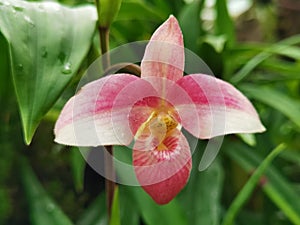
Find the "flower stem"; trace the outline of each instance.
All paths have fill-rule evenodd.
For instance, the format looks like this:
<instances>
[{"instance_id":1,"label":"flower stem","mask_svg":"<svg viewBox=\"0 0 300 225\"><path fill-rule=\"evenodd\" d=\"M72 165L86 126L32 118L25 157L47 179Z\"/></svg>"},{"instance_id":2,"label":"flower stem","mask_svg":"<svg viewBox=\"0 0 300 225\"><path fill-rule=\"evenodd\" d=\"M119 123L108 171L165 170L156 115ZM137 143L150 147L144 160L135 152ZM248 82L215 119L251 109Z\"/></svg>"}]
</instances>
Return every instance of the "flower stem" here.
<instances>
[{"instance_id":1,"label":"flower stem","mask_svg":"<svg viewBox=\"0 0 300 225\"><path fill-rule=\"evenodd\" d=\"M105 183L107 208L108 224L110 223L111 217L112 206L114 197L116 183L112 180L114 180L115 172L113 162L113 146L105 146L105 147L108 152L109 153L104 155L106 155L105 160L105 171L106 179ZM105 28L99 27L100 40L100 44L102 55L102 60L103 70L107 69L110 65L109 44L109 28Z\"/></svg>"},{"instance_id":2,"label":"flower stem","mask_svg":"<svg viewBox=\"0 0 300 225\"><path fill-rule=\"evenodd\" d=\"M98 30L99 30L100 40L100 44L103 60L102 58L103 70L106 70L110 65L110 55L108 51L109 51L109 28L103 27L99 27Z\"/></svg>"},{"instance_id":3,"label":"flower stem","mask_svg":"<svg viewBox=\"0 0 300 225\"><path fill-rule=\"evenodd\" d=\"M115 192L116 184L114 181L115 175L115 171L113 161L113 146L105 146L107 153L105 153L105 159L104 157L105 163L105 174L106 178L105 182L106 198L108 224L110 223L111 219L111 215L114 196ZM98 28L100 40L100 45L102 57L102 61L103 71L110 67L109 41L109 27L101 27L99 24ZM96 0L96 5L100 3ZM99 13L98 11L98 15L99 17Z\"/></svg>"},{"instance_id":4,"label":"flower stem","mask_svg":"<svg viewBox=\"0 0 300 225\"><path fill-rule=\"evenodd\" d=\"M113 180L114 180L115 176L115 172L113 162L113 146L105 146L106 149L108 153L105 154L105 173L106 179L105 181L106 197L107 212L108 218L108 225L111 218L111 216L113 201L115 192L116 184Z\"/></svg>"},{"instance_id":5,"label":"flower stem","mask_svg":"<svg viewBox=\"0 0 300 225\"><path fill-rule=\"evenodd\" d=\"M127 73L135 75L140 77L141 75L141 71L140 66L136 65L132 63L117 63L119 64L115 64L109 67L104 71L104 75L112 74L116 72L121 73Z\"/></svg>"}]
</instances>

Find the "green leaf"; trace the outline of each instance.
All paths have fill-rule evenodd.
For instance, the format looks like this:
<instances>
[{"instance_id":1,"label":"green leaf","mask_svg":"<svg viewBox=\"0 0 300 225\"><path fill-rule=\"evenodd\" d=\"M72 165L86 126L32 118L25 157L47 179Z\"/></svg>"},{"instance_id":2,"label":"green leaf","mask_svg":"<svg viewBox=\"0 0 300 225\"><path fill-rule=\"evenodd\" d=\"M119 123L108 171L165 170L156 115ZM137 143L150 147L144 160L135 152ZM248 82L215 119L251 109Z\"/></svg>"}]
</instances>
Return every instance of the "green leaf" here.
<instances>
[{"instance_id":1,"label":"green leaf","mask_svg":"<svg viewBox=\"0 0 300 225\"><path fill-rule=\"evenodd\" d=\"M25 138L25 142L29 144L36 129L41 119L53 105L77 71L90 46L95 28L97 17L95 8L91 6L85 6L74 8L68 8L52 2L45 2L39 3L14 0L0 0L0 30L8 41L10 53L11 68L21 116Z\"/></svg>"},{"instance_id":2,"label":"green leaf","mask_svg":"<svg viewBox=\"0 0 300 225\"><path fill-rule=\"evenodd\" d=\"M47 225L71 225L73 224L70 220L62 211L45 191L35 176L34 173L25 158L20 159L20 170L22 181L23 187L28 200L30 216L31 221L33 225L42 225L40 224Z\"/></svg>"},{"instance_id":3,"label":"green leaf","mask_svg":"<svg viewBox=\"0 0 300 225\"><path fill-rule=\"evenodd\" d=\"M255 146L256 144L256 139L254 134L250 133L249 134L245 133L243 134L236 134L237 136L247 144L250 146Z\"/></svg>"},{"instance_id":4,"label":"green leaf","mask_svg":"<svg viewBox=\"0 0 300 225\"><path fill-rule=\"evenodd\" d=\"M119 188L117 185L114 192L114 194L112 206L110 222L110 225L119 225L121 224L120 217L119 199Z\"/></svg>"},{"instance_id":5,"label":"green leaf","mask_svg":"<svg viewBox=\"0 0 300 225\"><path fill-rule=\"evenodd\" d=\"M262 186L264 191L267 195L285 214L294 224L300 224L300 202L294 200L299 198L299 196L293 188L291 184L281 175L275 167L271 166L266 170L266 181ZM250 173L257 167L258 167L263 160L263 158L253 152L253 149L250 148L237 142L231 142L230 145L225 148L226 150L225 152L245 170Z\"/></svg>"},{"instance_id":6,"label":"green leaf","mask_svg":"<svg viewBox=\"0 0 300 225\"><path fill-rule=\"evenodd\" d=\"M152 6L142 1L138 0L130 0L126 1L123 1L118 15L116 19L117 20L129 21L132 20L148 20L156 22L160 22L165 19L167 15L165 15L159 11L157 10Z\"/></svg>"},{"instance_id":7,"label":"green leaf","mask_svg":"<svg viewBox=\"0 0 300 225\"><path fill-rule=\"evenodd\" d=\"M133 198L125 191L125 193L123 188L119 188L119 192L120 208L121 224L124 225L130 224L131 225L138 225L140 224L139 219L139 210L138 210L136 205L131 203L133 202Z\"/></svg>"},{"instance_id":8,"label":"green leaf","mask_svg":"<svg viewBox=\"0 0 300 225\"><path fill-rule=\"evenodd\" d=\"M132 197L135 203L136 210L140 213L145 223L149 225L163 225L167 224L178 225L183 225L188 224L184 212L176 198L166 205L161 206L156 204L146 193L141 187L127 186L119 186L123 189L122 193L128 195ZM171 215L173 216L166 216Z\"/></svg>"},{"instance_id":9,"label":"green leaf","mask_svg":"<svg viewBox=\"0 0 300 225\"><path fill-rule=\"evenodd\" d=\"M239 88L248 96L264 103L274 108L285 115L286 116L298 126L300 127L300 101L299 101L288 96L283 94L280 92L274 89L272 89L268 87L262 87L255 85L240 85Z\"/></svg>"},{"instance_id":10,"label":"green leaf","mask_svg":"<svg viewBox=\"0 0 300 225\"><path fill-rule=\"evenodd\" d=\"M235 30L232 19L231 18L228 11L227 5L227 1L225 0L216 0L215 11L216 9L216 14L217 14L215 22L216 34L219 35L225 35L227 39L227 43L230 45L232 45L235 41Z\"/></svg>"},{"instance_id":11,"label":"green leaf","mask_svg":"<svg viewBox=\"0 0 300 225\"><path fill-rule=\"evenodd\" d=\"M88 206L88 207L81 216L76 225L107 225L107 221L106 202L106 197L105 192L102 192L93 202L93 203Z\"/></svg>"},{"instance_id":12,"label":"green leaf","mask_svg":"<svg viewBox=\"0 0 300 225\"><path fill-rule=\"evenodd\" d=\"M200 16L200 12L202 11L205 1L205 0L201 1L197 0L193 2L193 3L185 5L183 9L181 11L178 18L182 32L184 37L185 47L186 47L191 50L196 52L198 49L197 41L203 32L201 25Z\"/></svg>"},{"instance_id":13,"label":"green leaf","mask_svg":"<svg viewBox=\"0 0 300 225\"><path fill-rule=\"evenodd\" d=\"M84 158L78 148L74 147L71 149L70 156L70 162L73 175L73 178L76 190L78 191L82 191L83 190L84 174L84 173L86 162Z\"/></svg>"},{"instance_id":14,"label":"green leaf","mask_svg":"<svg viewBox=\"0 0 300 225\"><path fill-rule=\"evenodd\" d=\"M261 177L269 166L275 157L285 149L287 147L283 144L280 144L272 151L256 169L252 176L249 178L247 182L234 200L230 206L225 216L223 221L223 225L229 225L233 224L235 218L242 207L250 197Z\"/></svg>"},{"instance_id":15,"label":"green leaf","mask_svg":"<svg viewBox=\"0 0 300 225\"><path fill-rule=\"evenodd\" d=\"M285 53L286 54L290 57L295 57L295 51L297 50L293 50L291 54L289 56L289 52L285 49L289 49L289 46L294 45L300 43L300 35L296 35L291 37L290 37L270 46L263 51L252 58L231 78L231 82L233 83L237 83L241 81L247 77L259 64L270 57L276 53L277 54ZM299 53L297 53L297 57L299 57Z\"/></svg>"},{"instance_id":16,"label":"green leaf","mask_svg":"<svg viewBox=\"0 0 300 225\"><path fill-rule=\"evenodd\" d=\"M300 68L300 64L295 63L277 59L271 59L262 63L261 66L262 70L270 72L270 75L266 74L266 72L261 72L259 77L258 75L255 76L261 79L261 80L265 80L268 82L276 81L280 81L293 80L293 79L298 80L300 79L300 73L299 75Z\"/></svg>"},{"instance_id":17,"label":"green leaf","mask_svg":"<svg viewBox=\"0 0 300 225\"><path fill-rule=\"evenodd\" d=\"M219 161L217 160L207 169L204 171L198 171L198 165L197 165L200 161L202 155L198 148L196 152L193 156L193 167L189 181L186 187L183 191L180 196L181 201L183 202L186 210L189 222L188 224L199 225L215 225L219 224L220 220L220 200L222 192L223 180L224 177L223 170Z\"/></svg>"},{"instance_id":18,"label":"green leaf","mask_svg":"<svg viewBox=\"0 0 300 225\"><path fill-rule=\"evenodd\" d=\"M0 50L1 48L0 55L0 102L5 101L9 91L10 84L9 63L8 46L6 41L2 34L0 32ZM0 104L3 105L5 104Z\"/></svg>"}]
</instances>

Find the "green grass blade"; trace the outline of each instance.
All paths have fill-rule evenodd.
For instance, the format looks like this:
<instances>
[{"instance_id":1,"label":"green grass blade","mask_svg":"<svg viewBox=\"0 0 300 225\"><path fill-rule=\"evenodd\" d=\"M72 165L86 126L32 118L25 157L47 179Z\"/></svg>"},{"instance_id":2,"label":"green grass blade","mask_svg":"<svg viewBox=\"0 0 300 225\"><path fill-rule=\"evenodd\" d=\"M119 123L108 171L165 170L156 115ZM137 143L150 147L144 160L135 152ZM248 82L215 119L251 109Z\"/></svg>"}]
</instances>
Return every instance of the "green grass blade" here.
<instances>
[{"instance_id":1,"label":"green grass blade","mask_svg":"<svg viewBox=\"0 0 300 225\"><path fill-rule=\"evenodd\" d=\"M235 40L235 30L233 22L229 14L227 6L227 1L225 0L216 0L216 3L215 8L217 16L215 22L215 24L217 35L225 35L227 40L227 43L230 45L234 44Z\"/></svg>"},{"instance_id":2,"label":"green grass blade","mask_svg":"<svg viewBox=\"0 0 300 225\"><path fill-rule=\"evenodd\" d=\"M272 89L268 87L262 87L255 85L240 85L239 88L248 96L262 102L267 105L272 107L282 113L292 121L298 126L300 127L300 101L283 94L280 92L274 89Z\"/></svg>"},{"instance_id":3,"label":"green grass blade","mask_svg":"<svg viewBox=\"0 0 300 225\"><path fill-rule=\"evenodd\" d=\"M289 220L295 224L300 224L300 202L295 200L299 198L299 194L295 190L291 184L281 175L275 167L271 165L267 168L265 173L266 181L262 187L267 196L272 200L275 205L286 215ZM228 145L225 151L227 155L235 161L245 170L250 174L254 169L258 167L263 160L259 155L254 153L252 149L246 146L239 143L234 143L230 142L230 148Z\"/></svg>"},{"instance_id":4,"label":"green grass blade","mask_svg":"<svg viewBox=\"0 0 300 225\"><path fill-rule=\"evenodd\" d=\"M225 216L222 224L225 225L229 225L233 224L234 220L237 215L239 211L246 202L249 199L259 180L274 158L286 148L285 144L280 144L273 150L257 168L253 174L239 193L237 197L234 200L228 210Z\"/></svg>"},{"instance_id":5,"label":"green grass blade","mask_svg":"<svg viewBox=\"0 0 300 225\"><path fill-rule=\"evenodd\" d=\"M232 84L233 83L238 83L244 79L262 62L270 57L276 53L281 54L279 53L284 53L289 54L289 51L286 50L290 47L288 46L294 45L300 43L300 35L295 35L295 36L285 39L276 44L271 45L270 47L265 49L266 50L258 54L248 61L231 79ZM292 52L293 55L296 51L297 57L299 57L299 52L294 50Z\"/></svg>"},{"instance_id":6,"label":"green grass blade","mask_svg":"<svg viewBox=\"0 0 300 225\"><path fill-rule=\"evenodd\" d=\"M106 197L105 192L102 192L88 207L83 213L80 217L76 224L77 225L107 225L107 220L106 201Z\"/></svg>"},{"instance_id":7,"label":"green grass blade","mask_svg":"<svg viewBox=\"0 0 300 225\"><path fill-rule=\"evenodd\" d=\"M114 194L112 206L111 216L110 221L110 225L121 225L120 217L119 194L119 188L117 185L114 192Z\"/></svg>"}]
</instances>

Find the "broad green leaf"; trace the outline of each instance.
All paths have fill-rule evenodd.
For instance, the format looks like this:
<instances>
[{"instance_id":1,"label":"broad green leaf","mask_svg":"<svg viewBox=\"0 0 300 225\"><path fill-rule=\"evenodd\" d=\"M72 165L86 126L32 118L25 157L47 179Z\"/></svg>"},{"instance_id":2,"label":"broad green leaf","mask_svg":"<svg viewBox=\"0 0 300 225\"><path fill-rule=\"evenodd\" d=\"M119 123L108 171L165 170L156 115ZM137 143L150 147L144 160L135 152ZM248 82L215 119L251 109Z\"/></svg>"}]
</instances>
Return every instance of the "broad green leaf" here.
<instances>
[{"instance_id":1,"label":"broad green leaf","mask_svg":"<svg viewBox=\"0 0 300 225\"><path fill-rule=\"evenodd\" d=\"M119 196L119 188L117 185L114 191L114 194L112 206L110 222L109 224L112 225L119 225L121 224L120 217L120 213Z\"/></svg>"},{"instance_id":2,"label":"broad green leaf","mask_svg":"<svg viewBox=\"0 0 300 225\"><path fill-rule=\"evenodd\" d=\"M127 186L119 186L123 189L122 193L132 197L132 199L137 210L143 219L144 222L149 225L163 225L167 224L178 225L188 225L187 220L183 210L180 205L176 198L166 205L161 206L156 204L146 193L141 187ZM173 216L166 216L171 215Z\"/></svg>"},{"instance_id":3,"label":"broad green leaf","mask_svg":"<svg viewBox=\"0 0 300 225\"><path fill-rule=\"evenodd\" d=\"M252 176L249 178L247 182L234 200L230 206L225 216L222 224L225 225L231 225L233 222L239 211L246 202L250 197L261 177L269 166L275 157L285 149L287 147L283 144L281 144L275 148L263 161L256 169Z\"/></svg>"},{"instance_id":4,"label":"broad green leaf","mask_svg":"<svg viewBox=\"0 0 300 225\"><path fill-rule=\"evenodd\" d=\"M200 161L201 155L197 148L197 152L193 156L193 167L189 181L186 187L183 191L180 196L181 201L183 202L188 219L189 223L187 224L200 225L218 225L220 222L220 212L221 214L220 203L221 198L223 183L223 176L224 178L223 170L219 161L217 160L207 169L204 171L198 171L198 165Z\"/></svg>"},{"instance_id":5,"label":"broad green leaf","mask_svg":"<svg viewBox=\"0 0 300 225\"><path fill-rule=\"evenodd\" d=\"M4 101L8 93L6 93L10 90L7 90L10 85L10 80L9 67L9 63L8 46L6 41L0 31L0 50L1 48L0 55L0 102Z\"/></svg>"},{"instance_id":6,"label":"broad green leaf","mask_svg":"<svg viewBox=\"0 0 300 225\"><path fill-rule=\"evenodd\" d=\"M228 44L231 45L235 42L235 38L234 25L232 20L229 14L227 6L227 1L225 0L216 0L215 6L216 14L215 27L217 36L218 35L225 35L227 39Z\"/></svg>"},{"instance_id":7,"label":"broad green leaf","mask_svg":"<svg viewBox=\"0 0 300 225\"><path fill-rule=\"evenodd\" d=\"M23 187L28 200L30 217L31 221L33 225L54 225L52 224L59 225L71 225L73 224L68 217L67 217L46 192L38 181L28 163L24 157L20 161L20 170L22 181Z\"/></svg>"},{"instance_id":8,"label":"broad green leaf","mask_svg":"<svg viewBox=\"0 0 300 225\"><path fill-rule=\"evenodd\" d=\"M86 162L84 158L78 148L74 147L71 149L70 156L70 163L73 175L73 178L76 190L78 191L82 191L83 190L84 174L84 173Z\"/></svg>"},{"instance_id":9,"label":"broad green leaf","mask_svg":"<svg viewBox=\"0 0 300 225\"><path fill-rule=\"evenodd\" d=\"M286 116L298 126L300 127L300 101L283 94L280 92L274 89L272 89L268 87L263 87L251 85L240 85L239 88L248 96L264 103L274 108L282 113Z\"/></svg>"},{"instance_id":10,"label":"broad green leaf","mask_svg":"<svg viewBox=\"0 0 300 225\"><path fill-rule=\"evenodd\" d=\"M269 197L294 224L300 224L300 202L294 199L299 199L299 195L292 186L279 172L274 166L270 166L266 171L265 175L267 179L262 187L267 196ZM258 167L263 160L263 158L253 152L253 149L250 148L237 142L231 142L230 146L226 145L226 154L240 165L244 169L250 174L256 167Z\"/></svg>"},{"instance_id":11,"label":"broad green leaf","mask_svg":"<svg viewBox=\"0 0 300 225\"><path fill-rule=\"evenodd\" d=\"M41 119L53 105L77 71L81 62L87 53L94 33L97 17L95 8L91 6L83 6L75 8L68 8L52 2L30 2L14 0L0 0L0 30L8 41L9 45L12 75L19 105L25 138L25 142L29 144L36 129Z\"/></svg>"},{"instance_id":12,"label":"broad green leaf","mask_svg":"<svg viewBox=\"0 0 300 225\"><path fill-rule=\"evenodd\" d=\"M104 192L102 192L93 202L93 203L88 206L88 207L81 216L76 225L107 225L107 221L106 202L106 196Z\"/></svg>"},{"instance_id":13,"label":"broad green leaf","mask_svg":"<svg viewBox=\"0 0 300 225\"><path fill-rule=\"evenodd\" d=\"M205 1L205 0L201 1L197 0L193 2L193 3L185 5L183 9L181 11L178 18L182 32L184 37L185 47L186 47L191 50L196 52L198 49L197 41L200 37L200 36L203 32L200 19L200 12L202 11Z\"/></svg>"}]
</instances>

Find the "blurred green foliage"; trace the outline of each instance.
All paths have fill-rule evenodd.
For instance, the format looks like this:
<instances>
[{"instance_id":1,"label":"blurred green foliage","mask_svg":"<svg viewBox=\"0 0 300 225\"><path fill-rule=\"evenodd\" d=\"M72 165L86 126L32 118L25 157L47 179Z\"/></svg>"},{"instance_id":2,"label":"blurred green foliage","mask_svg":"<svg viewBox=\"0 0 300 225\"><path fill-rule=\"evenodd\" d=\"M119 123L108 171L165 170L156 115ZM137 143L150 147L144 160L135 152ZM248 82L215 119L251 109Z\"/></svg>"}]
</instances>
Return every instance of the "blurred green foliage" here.
<instances>
[{"instance_id":1,"label":"blurred green foliage","mask_svg":"<svg viewBox=\"0 0 300 225\"><path fill-rule=\"evenodd\" d=\"M253 101L267 130L265 133L249 137L230 136L226 137L218 158L206 171L199 172L197 168L205 141L199 141L196 153L193 156L193 170L188 185L169 205L158 206L139 187L119 186L119 203L120 211L115 210L123 225L154 224L170 224L219 225L227 217L233 201L239 193L244 195L233 216L234 224L243 225L277 225L300 224L300 142L300 29L292 31L277 21L289 21L293 23L297 20L288 7L291 1L282 1L281 6L275 1L247 1L251 3L244 13L233 18L225 0L217 0L209 7L204 0L193 0L188 3L182 0L123 0L119 13L111 27L110 38L110 48L133 41L147 40L155 29L172 13L178 18L183 32L185 46L202 58L210 67L216 76L232 83ZM21 84L13 85L13 78L17 79L13 66L18 64L15 60L22 54L24 65L42 73L29 75L45 77L48 70L41 70L42 61L28 61L28 56L33 54L32 46L18 54L22 46L18 46L17 37L20 31L24 35L23 42L27 37L45 38L45 32L56 33L55 19L47 21L48 25L40 28L39 32L27 34L29 27L25 24L27 9L22 12L15 6L7 7L15 1L0 0L0 13L2 20L0 28L0 101L2 106L0 113L0 224L22 225L27 224L70 224L87 225L106 224L106 215L103 179L88 167L76 148L72 149L54 144L53 127L56 119L64 103L74 94L77 85L84 71L100 52L98 34L93 26L86 35L72 50L68 51L66 57L76 56L72 77L58 90L54 89L55 96L39 114L38 120L30 121L39 126L30 146L24 145L20 115L16 94L22 85L31 87L32 80L24 79ZM284 142L287 149L275 159L260 179L252 179L251 190L244 189L251 176L273 149ZM87 17L69 17L59 23L80 29L78 22L87 20ZM94 1L74 0L60 0L61 4L71 6L92 5ZM130 150L118 146L118 156L130 161ZM79 33L70 31L65 37L65 44ZM17 12L22 13L23 19L11 20ZM52 87L49 82L44 82L41 91ZM55 79L60 81L67 79L60 74ZM44 40L47 45L57 37L53 35L50 40ZM58 53L53 62L61 60ZM34 104L33 111L38 107ZM30 104L33 99L27 99Z\"/></svg>"}]
</instances>

